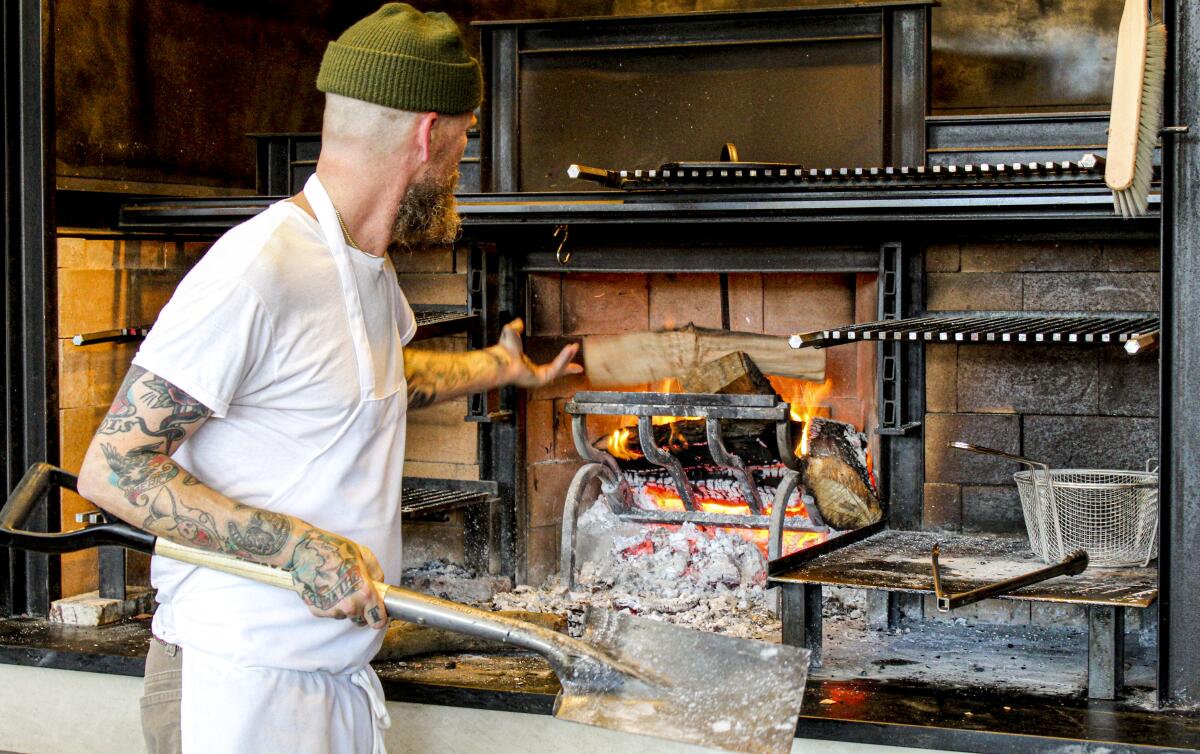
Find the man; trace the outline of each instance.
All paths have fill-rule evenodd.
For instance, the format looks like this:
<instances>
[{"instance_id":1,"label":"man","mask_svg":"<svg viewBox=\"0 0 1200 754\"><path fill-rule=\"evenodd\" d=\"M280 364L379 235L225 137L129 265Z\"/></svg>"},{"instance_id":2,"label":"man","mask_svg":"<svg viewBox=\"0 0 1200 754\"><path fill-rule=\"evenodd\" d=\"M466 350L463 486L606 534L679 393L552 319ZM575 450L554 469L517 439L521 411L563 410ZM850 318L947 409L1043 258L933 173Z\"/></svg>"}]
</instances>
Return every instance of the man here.
<instances>
[{"instance_id":1,"label":"man","mask_svg":"<svg viewBox=\"0 0 1200 754\"><path fill-rule=\"evenodd\" d=\"M86 455L79 479L79 492L110 513L167 539L290 570L301 597L214 571L156 558L151 569L159 600L143 698L143 725L150 751L223 752L380 752L387 719L380 684L368 665L381 643L387 617L370 580L400 577L400 498L407 409L507 384L537 386L578 369L570 346L548 365L535 365L522 354L519 321L506 327L497 346L460 355L402 349L415 332L415 320L385 253L389 245L451 242L459 229L451 190L481 92L481 74L450 18L392 2L350 28L326 50L316 85L327 94L320 160L304 191L225 234L179 285L141 349Z\"/></svg>"}]
</instances>

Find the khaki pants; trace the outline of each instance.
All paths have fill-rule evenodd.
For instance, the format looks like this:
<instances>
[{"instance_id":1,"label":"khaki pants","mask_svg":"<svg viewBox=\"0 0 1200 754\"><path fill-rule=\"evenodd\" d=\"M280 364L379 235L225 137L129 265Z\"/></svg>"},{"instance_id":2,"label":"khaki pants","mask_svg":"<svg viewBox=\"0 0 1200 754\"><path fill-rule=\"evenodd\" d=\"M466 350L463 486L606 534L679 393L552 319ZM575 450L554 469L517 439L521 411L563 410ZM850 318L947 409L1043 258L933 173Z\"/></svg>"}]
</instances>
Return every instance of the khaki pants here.
<instances>
[{"instance_id":1,"label":"khaki pants","mask_svg":"<svg viewBox=\"0 0 1200 754\"><path fill-rule=\"evenodd\" d=\"M153 637L146 659L143 695L141 699L141 721L148 754L181 754L181 735L180 712L182 665L182 649Z\"/></svg>"}]
</instances>

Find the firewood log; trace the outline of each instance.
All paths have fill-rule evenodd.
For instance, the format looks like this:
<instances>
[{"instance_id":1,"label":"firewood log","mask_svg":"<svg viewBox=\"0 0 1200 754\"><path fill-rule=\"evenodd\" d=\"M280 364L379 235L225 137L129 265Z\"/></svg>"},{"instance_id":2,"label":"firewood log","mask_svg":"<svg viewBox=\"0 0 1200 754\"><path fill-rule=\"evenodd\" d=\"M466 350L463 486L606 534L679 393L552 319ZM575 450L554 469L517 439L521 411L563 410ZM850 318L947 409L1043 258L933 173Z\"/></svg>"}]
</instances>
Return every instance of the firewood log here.
<instances>
[{"instance_id":1,"label":"firewood log","mask_svg":"<svg viewBox=\"0 0 1200 754\"><path fill-rule=\"evenodd\" d=\"M584 338L583 349L585 370L590 383L596 387L636 385L684 375L701 365L739 351L747 354L763 374L795 378L819 382L825 380L825 352L817 349L792 349L786 337L701 328L690 324L683 328L674 330L628 333L612 336L593 336Z\"/></svg>"},{"instance_id":2,"label":"firewood log","mask_svg":"<svg viewBox=\"0 0 1200 754\"><path fill-rule=\"evenodd\" d=\"M851 425L827 419L813 418L808 429L808 453L805 459L804 483L825 522L836 529L854 529L877 522L882 516L882 510L866 465L865 450L860 433Z\"/></svg>"}]
</instances>

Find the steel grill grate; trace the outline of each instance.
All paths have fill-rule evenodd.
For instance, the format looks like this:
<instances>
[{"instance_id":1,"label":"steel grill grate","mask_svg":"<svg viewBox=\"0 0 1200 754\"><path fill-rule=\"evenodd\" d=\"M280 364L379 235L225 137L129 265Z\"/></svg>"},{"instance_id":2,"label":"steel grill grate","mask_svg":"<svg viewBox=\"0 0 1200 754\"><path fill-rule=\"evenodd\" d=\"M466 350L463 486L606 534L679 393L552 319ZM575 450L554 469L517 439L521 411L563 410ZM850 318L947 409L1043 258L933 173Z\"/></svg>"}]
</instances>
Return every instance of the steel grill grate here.
<instances>
[{"instance_id":1,"label":"steel grill grate","mask_svg":"<svg viewBox=\"0 0 1200 754\"><path fill-rule=\"evenodd\" d=\"M966 343L1053 343L1076 344L1103 343L1120 344L1159 329L1159 317L1154 315L1090 316L1052 316L1011 314L999 315L935 316L864 323L841 328L816 331L791 336L791 345L796 348L823 348L851 342L895 340Z\"/></svg>"},{"instance_id":2,"label":"steel grill grate","mask_svg":"<svg viewBox=\"0 0 1200 754\"><path fill-rule=\"evenodd\" d=\"M405 518L422 517L450 512L457 509L480 504L490 503L498 499L495 495L484 491L477 491L442 489L405 488L402 494L401 513Z\"/></svg>"}]
</instances>

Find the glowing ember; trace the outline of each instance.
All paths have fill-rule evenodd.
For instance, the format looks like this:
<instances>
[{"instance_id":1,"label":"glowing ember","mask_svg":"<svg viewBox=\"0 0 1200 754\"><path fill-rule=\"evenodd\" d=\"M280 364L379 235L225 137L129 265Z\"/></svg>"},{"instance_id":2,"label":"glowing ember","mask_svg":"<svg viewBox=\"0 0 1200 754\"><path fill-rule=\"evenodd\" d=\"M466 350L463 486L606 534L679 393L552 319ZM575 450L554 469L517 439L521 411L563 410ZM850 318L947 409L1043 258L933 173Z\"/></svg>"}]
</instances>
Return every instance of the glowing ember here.
<instances>
[{"instance_id":1,"label":"glowing ember","mask_svg":"<svg viewBox=\"0 0 1200 754\"><path fill-rule=\"evenodd\" d=\"M704 487L699 487L694 502L699 510L713 514L750 515L751 511L745 502L704 495ZM638 488L643 494L638 497L651 502L658 509L670 511L685 511L684 505L674 489L653 483L648 483ZM826 540L829 535L825 533L784 531L782 555L787 554ZM753 529L738 527L717 527L706 527L732 534L755 544L763 554L767 556L769 532L766 528ZM787 507L785 515L808 517L807 510L800 496L796 495L794 500ZM772 500L765 500L762 514L770 516Z\"/></svg>"},{"instance_id":2,"label":"glowing ember","mask_svg":"<svg viewBox=\"0 0 1200 754\"><path fill-rule=\"evenodd\" d=\"M607 437L607 451L618 459L632 461L643 458L642 453L629 447L630 440L637 434L637 416L623 416L621 420L623 425ZM655 392L668 394L682 392L679 383L673 378L666 378ZM652 420L652 426L671 425L680 420L694 420L700 417L654 416ZM668 449L685 449L688 445L687 441L672 429L668 443Z\"/></svg>"}]
</instances>

